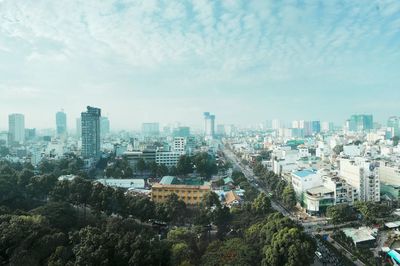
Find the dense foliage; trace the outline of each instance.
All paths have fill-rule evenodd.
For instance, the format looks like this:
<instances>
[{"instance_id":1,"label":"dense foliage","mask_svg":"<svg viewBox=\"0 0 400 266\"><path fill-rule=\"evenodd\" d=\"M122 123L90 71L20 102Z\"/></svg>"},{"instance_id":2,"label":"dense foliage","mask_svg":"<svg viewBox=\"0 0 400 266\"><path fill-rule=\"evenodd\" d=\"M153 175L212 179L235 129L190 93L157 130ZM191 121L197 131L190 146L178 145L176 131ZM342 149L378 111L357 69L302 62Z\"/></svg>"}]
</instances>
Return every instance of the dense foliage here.
<instances>
[{"instance_id":1,"label":"dense foliage","mask_svg":"<svg viewBox=\"0 0 400 266\"><path fill-rule=\"evenodd\" d=\"M123 190L111 188L91 180L74 165L80 162L78 158L71 157L58 161L48 161L35 170L30 164L23 165L0 161L0 265L7 265L251 265L292 265L296 257L301 255L296 265L308 265L312 260L314 244L295 223L272 210L270 200L266 195L250 188L251 187L240 172L235 173L233 179L247 189L243 205L231 209L221 204L218 196L211 192L205 196L201 205L196 208L189 207L173 193L165 203L158 204L151 201L148 197L128 194ZM74 173L81 176L71 181L58 181L58 173L67 174Z\"/></svg>"}]
</instances>

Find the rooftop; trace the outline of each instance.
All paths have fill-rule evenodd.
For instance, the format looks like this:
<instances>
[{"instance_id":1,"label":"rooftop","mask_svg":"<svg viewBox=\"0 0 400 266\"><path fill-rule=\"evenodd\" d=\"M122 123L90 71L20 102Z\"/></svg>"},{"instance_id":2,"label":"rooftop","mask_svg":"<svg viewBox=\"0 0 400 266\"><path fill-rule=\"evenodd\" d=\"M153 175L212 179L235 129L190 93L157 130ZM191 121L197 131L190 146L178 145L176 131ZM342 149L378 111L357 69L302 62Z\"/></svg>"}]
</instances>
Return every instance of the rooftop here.
<instances>
[{"instance_id":1,"label":"rooftop","mask_svg":"<svg viewBox=\"0 0 400 266\"><path fill-rule=\"evenodd\" d=\"M165 176L161 179L160 184L167 185L177 184L178 183L178 179L176 177L172 176Z\"/></svg>"},{"instance_id":2,"label":"rooftop","mask_svg":"<svg viewBox=\"0 0 400 266\"><path fill-rule=\"evenodd\" d=\"M301 178L304 178L310 175L313 175L317 173L318 172L314 169L304 169L306 170L295 171L293 174Z\"/></svg>"},{"instance_id":3,"label":"rooftop","mask_svg":"<svg viewBox=\"0 0 400 266\"><path fill-rule=\"evenodd\" d=\"M314 195L318 194L322 195L330 193L334 193L334 191L333 190L328 188L324 186L317 186L319 187L314 187L310 189L307 190L307 193Z\"/></svg>"},{"instance_id":4,"label":"rooftop","mask_svg":"<svg viewBox=\"0 0 400 266\"><path fill-rule=\"evenodd\" d=\"M367 241L375 240L375 235L377 231L377 229L373 229L368 227L362 227L358 228L346 228L342 229L346 236L351 237L354 243L359 243Z\"/></svg>"}]
</instances>

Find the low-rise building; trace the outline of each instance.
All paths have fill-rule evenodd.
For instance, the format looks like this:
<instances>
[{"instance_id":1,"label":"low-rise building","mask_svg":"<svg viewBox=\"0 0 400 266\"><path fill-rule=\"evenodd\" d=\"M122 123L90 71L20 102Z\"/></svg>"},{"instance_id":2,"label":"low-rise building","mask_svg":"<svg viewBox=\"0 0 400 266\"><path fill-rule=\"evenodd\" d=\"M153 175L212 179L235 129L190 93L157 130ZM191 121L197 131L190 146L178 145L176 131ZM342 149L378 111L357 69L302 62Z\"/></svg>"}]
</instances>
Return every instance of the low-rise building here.
<instances>
[{"instance_id":1,"label":"low-rise building","mask_svg":"<svg viewBox=\"0 0 400 266\"><path fill-rule=\"evenodd\" d=\"M151 193L151 197L154 202L162 203L166 201L171 194L175 194L188 205L197 205L201 203L203 199L205 194L212 190L210 184L203 182L199 180L181 180L175 177L167 176L163 177L160 183L153 184Z\"/></svg>"}]
</instances>

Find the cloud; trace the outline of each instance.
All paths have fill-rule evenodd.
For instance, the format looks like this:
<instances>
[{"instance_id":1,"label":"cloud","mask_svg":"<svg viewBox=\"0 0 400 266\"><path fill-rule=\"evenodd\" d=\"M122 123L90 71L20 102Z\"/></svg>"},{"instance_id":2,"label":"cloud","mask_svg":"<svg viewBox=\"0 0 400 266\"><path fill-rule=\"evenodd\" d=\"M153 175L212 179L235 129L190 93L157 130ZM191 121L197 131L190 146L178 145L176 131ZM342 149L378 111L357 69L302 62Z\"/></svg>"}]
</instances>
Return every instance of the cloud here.
<instances>
[{"instance_id":1,"label":"cloud","mask_svg":"<svg viewBox=\"0 0 400 266\"><path fill-rule=\"evenodd\" d=\"M356 85L360 88L366 84L384 84L386 78L391 84L399 84L394 71L399 68L400 56L400 2L385 0L364 2L354 1L327 1L300 3L296 1L247 1L243 0L217 1L197 0L193 1L121 0L68 0L52 1L48 0L26 1L2 0L0 4L0 58L1 70L0 85L13 87L16 78L25 88L39 88L44 91L53 91L58 88L54 95L78 94L86 88L101 88L101 92L108 95L128 93L132 97L140 96L155 97L179 97L186 94L191 97L202 94L231 96L230 92L245 95L250 92L261 97L269 95L277 86L288 95L300 87L307 91L316 89L307 87L308 80L314 80L315 87L324 88L326 79L332 84L338 81ZM104 100L93 92L92 99ZM336 88L341 93L344 89Z\"/></svg>"}]
</instances>

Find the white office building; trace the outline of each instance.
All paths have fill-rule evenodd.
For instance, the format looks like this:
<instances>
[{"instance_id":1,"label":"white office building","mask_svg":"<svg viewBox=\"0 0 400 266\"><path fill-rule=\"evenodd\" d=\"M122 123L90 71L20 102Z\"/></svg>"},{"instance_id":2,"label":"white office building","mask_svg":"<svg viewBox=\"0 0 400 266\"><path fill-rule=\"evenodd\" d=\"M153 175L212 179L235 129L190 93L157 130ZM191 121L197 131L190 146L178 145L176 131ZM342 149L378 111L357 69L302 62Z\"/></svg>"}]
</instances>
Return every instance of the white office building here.
<instances>
[{"instance_id":1,"label":"white office building","mask_svg":"<svg viewBox=\"0 0 400 266\"><path fill-rule=\"evenodd\" d=\"M344 179L347 183L356 189L358 194L358 201L371 201L380 202L380 183L378 173L374 163L365 158L361 157L356 157L353 159L340 159L340 177Z\"/></svg>"}]
</instances>

